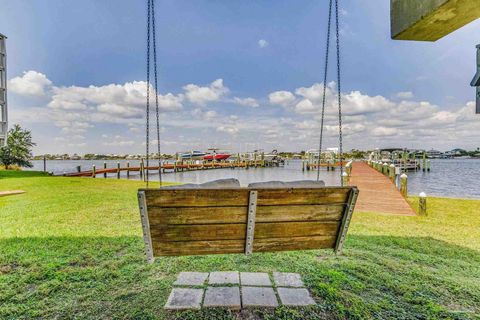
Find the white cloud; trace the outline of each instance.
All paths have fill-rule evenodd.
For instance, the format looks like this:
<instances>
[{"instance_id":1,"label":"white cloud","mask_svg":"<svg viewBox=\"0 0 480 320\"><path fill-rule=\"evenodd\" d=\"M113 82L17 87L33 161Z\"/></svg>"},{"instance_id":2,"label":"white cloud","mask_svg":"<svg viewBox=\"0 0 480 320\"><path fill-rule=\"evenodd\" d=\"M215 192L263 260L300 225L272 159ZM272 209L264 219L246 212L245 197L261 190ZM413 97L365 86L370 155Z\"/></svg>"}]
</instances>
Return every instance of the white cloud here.
<instances>
[{"instance_id":1,"label":"white cloud","mask_svg":"<svg viewBox=\"0 0 480 320\"><path fill-rule=\"evenodd\" d=\"M126 147L133 146L136 144L135 141L131 140L122 140L118 138L113 141L104 142L102 143L104 146L123 147L128 146Z\"/></svg>"},{"instance_id":2,"label":"white cloud","mask_svg":"<svg viewBox=\"0 0 480 320\"><path fill-rule=\"evenodd\" d=\"M203 87L193 84L189 84L183 87L186 96L189 101L193 103L201 106L205 106L207 102L212 102L219 101L221 97L228 93L229 89L223 85L223 79L217 79L211 83L208 87Z\"/></svg>"},{"instance_id":3,"label":"white cloud","mask_svg":"<svg viewBox=\"0 0 480 320\"><path fill-rule=\"evenodd\" d=\"M321 102L323 97L323 84L319 83L315 83L310 87L302 87L295 90L295 93L313 102ZM329 83L326 89L326 99L330 98L334 89L335 89L335 84L336 83L333 82Z\"/></svg>"},{"instance_id":4,"label":"white cloud","mask_svg":"<svg viewBox=\"0 0 480 320\"><path fill-rule=\"evenodd\" d=\"M393 136L398 134L398 129L396 128L381 127L377 127L373 129L372 130L372 134L377 137Z\"/></svg>"},{"instance_id":5,"label":"white cloud","mask_svg":"<svg viewBox=\"0 0 480 320\"><path fill-rule=\"evenodd\" d=\"M56 124L56 126L61 127L63 133L72 134L77 134L84 133L89 129L94 127L94 126L86 122L74 121L58 121L54 124Z\"/></svg>"},{"instance_id":6,"label":"white cloud","mask_svg":"<svg viewBox=\"0 0 480 320\"><path fill-rule=\"evenodd\" d=\"M287 91L275 91L277 92L270 93L269 96L269 102L273 105L278 105L283 106L285 107L290 105L295 101L295 97L291 92Z\"/></svg>"},{"instance_id":7,"label":"white cloud","mask_svg":"<svg viewBox=\"0 0 480 320\"><path fill-rule=\"evenodd\" d=\"M318 110L314 104L308 99L304 99L297 103L295 107L295 111L302 114L318 112Z\"/></svg>"},{"instance_id":8,"label":"white cloud","mask_svg":"<svg viewBox=\"0 0 480 320\"><path fill-rule=\"evenodd\" d=\"M197 108L193 110L191 114L195 117L206 121L211 120L217 116L217 112L213 110L211 110L205 111L199 108Z\"/></svg>"},{"instance_id":9,"label":"white cloud","mask_svg":"<svg viewBox=\"0 0 480 320\"><path fill-rule=\"evenodd\" d=\"M396 95L397 98L404 99L410 99L414 97L414 94L410 91L401 91L403 92L398 92Z\"/></svg>"},{"instance_id":10,"label":"white cloud","mask_svg":"<svg viewBox=\"0 0 480 320\"><path fill-rule=\"evenodd\" d=\"M216 130L220 132L224 132L230 134L235 134L239 132L239 131L238 127L234 126L218 126Z\"/></svg>"},{"instance_id":11,"label":"white cloud","mask_svg":"<svg viewBox=\"0 0 480 320\"><path fill-rule=\"evenodd\" d=\"M233 103L244 106L253 107L259 107L259 105L255 98L244 98L234 97Z\"/></svg>"},{"instance_id":12,"label":"white cloud","mask_svg":"<svg viewBox=\"0 0 480 320\"><path fill-rule=\"evenodd\" d=\"M275 91L268 95L269 104L286 107L282 108L267 107L256 109L254 114L241 108L227 108L232 103L252 107L258 106L266 97L228 97L228 90L219 79L206 86L191 84L185 87L185 92L178 94L169 93L159 96L161 125L168 126L168 131L162 126L162 143L165 152L194 149L205 149L213 144L227 148L235 152L260 148L298 151L317 147L323 92L323 84L317 83L288 91ZM141 152L144 140L145 82L132 82L83 87L79 86L63 87L55 86L46 78L43 95L31 95L35 107L12 107L11 118L23 124L28 123L40 148L50 152L52 147L62 152L77 152L77 148L90 152L119 152L130 153ZM395 145L416 148L420 148L426 145L441 149L446 148L476 146L480 129L479 117L474 114L475 102L446 109L426 101L398 100L396 95L390 99L380 96L371 96L360 91L342 92L343 110L343 130L346 148L369 148ZM332 82L327 85L325 112L325 146L336 146L338 138L338 115L336 84ZM46 134L44 130L37 130L39 124L52 126L54 130ZM204 107L209 102L220 102L210 107ZM91 137L99 137L101 141L96 141Z\"/></svg>"},{"instance_id":13,"label":"white cloud","mask_svg":"<svg viewBox=\"0 0 480 320\"><path fill-rule=\"evenodd\" d=\"M342 98L343 114L353 116L358 115L362 115L386 110L395 104L382 96L371 96L365 95L358 91L353 91L347 94L342 93ZM295 93L304 98L295 107L295 111L300 114L320 113L323 100L323 84L319 83L316 83L310 87L303 87L296 89ZM325 111L327 115L332 115L338 113L338 96L335 90L336 86L334 82L329 82L326 88L325 95Z\"/></svg>"},{"instance_id":14,"label":"white cloud","mask_svg":"<svg viewBox=\"0 0 480 320\"><path fill-rule=\"evenodd\" d=\"M365 95L357 91L353 91L348 94L342 94L343 104L343 110L344 114L349 115L355 115L371 113L384 111L394 106L394 103L382 96L371 96Z\"/></svg>"},{"instance_id":15,"label":"white cloud","mask_svg":"<svg viewBox=\"0 0 480 320\"><path fill-rule=\"evenodd\" d=\"M97 112L117 118L139 118L143 117L146 100L146 82L140 81L141 82L134 81L123 85L113 84L102 86L97 86L81 87L77 86L65 87L54 87L52 97L49 106L54 109L65 110L89 110L89 112ZM159 94L159 108L161 112L174 111L181 110L183 97L182 95L176 96L170 93L163 95ZM155 95L152 87L152 92L150 104L154 109Z\"/></svg>"},{"instance_id":16,"label":"white cloud","mask_svg":"<svg viewBox=\"0 0 480 320\"><path fill-rule=\"evenodd\" d=\"M269 46L269 42L264 39L260 39L258 42L258 46L261 48L267 48L265 47Z\"/></svg>"},{"instance_id":17,"label":"white cloud","mask_svg":"<svg viewBox=\"0 0 480 320\"><path fill-rule=\"evenodd\" d=\"M19 95L30 96L37 96L41 97L46 95L48 89L51 87L52 83L44 74L34 71L28 71L23 73L22 77L16 77L10 80L8 84L10 91Z\"/></svg>"}]
</instances>

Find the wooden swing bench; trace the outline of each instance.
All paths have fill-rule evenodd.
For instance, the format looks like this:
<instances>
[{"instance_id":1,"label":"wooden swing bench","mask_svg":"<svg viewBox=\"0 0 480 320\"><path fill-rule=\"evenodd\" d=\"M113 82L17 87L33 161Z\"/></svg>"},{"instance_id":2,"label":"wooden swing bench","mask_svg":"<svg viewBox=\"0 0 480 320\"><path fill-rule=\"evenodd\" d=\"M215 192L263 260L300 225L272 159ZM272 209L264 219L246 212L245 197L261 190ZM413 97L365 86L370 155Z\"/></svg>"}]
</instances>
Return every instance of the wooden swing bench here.
<instances>
[{"instance_id":1,"label":"wooden swing bench","mask_svg":"<svg viewBox=\"0 0 480 320\"><path fill-rule=\"evenodd\" d=\"M341 253L342 247L350 222L358 194L356 187L265 187L253 185L246 187L206 187L200 188L179 186L157 189L139 189L138 196L144 239L148 261L152 263L155 256L170 256L239 253L264 252L332 248L337 254Z\"/></svg>"}]
</instances>

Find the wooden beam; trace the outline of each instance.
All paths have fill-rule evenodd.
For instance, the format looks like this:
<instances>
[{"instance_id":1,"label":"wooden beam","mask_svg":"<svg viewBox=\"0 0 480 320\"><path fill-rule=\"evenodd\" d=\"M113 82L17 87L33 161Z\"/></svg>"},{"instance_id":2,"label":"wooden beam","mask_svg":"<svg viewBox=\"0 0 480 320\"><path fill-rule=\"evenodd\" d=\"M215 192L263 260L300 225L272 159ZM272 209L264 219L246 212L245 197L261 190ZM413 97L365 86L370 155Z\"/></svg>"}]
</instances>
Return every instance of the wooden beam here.
<instances>
[{"instance_id":1,"label":"wooden beam","mask_svg":"<svg viewBox=\"0 0 480 320\"><path fill-rule=\"evenodd\" d=\"M473 21L480 18L480 5L478 0L391 0L391 38L397 40L432 41L437 40Z\"/></svg>"}]
</instances>

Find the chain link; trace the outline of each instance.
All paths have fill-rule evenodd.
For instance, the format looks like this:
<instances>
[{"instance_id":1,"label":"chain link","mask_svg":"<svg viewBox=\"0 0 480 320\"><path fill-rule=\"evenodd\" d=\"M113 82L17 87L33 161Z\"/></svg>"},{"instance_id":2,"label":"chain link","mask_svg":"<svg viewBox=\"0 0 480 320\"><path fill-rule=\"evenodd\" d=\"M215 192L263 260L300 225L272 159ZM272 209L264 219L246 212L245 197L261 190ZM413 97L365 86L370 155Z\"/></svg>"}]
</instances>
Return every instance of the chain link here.
<instances>
[{"instance_id":1,"label":"chain link","mask_svg":"<svg viewBox=\"0 0 480 320\"><path fill-rule=\"evenodd\" d=\"M159 100L158 98L158 80L157 63L156 40L155 13L154 0L147 0L147 60L146 58L147 66L147 81L146 104L146 161L145 180L147 188L149 184L149 177L148 172L150 156L150 89L151 83L150 85L151 51L151 44L153 44L154 89L155 97L156 128L158 160L159 180L159 184L161 187L162 181L161 157L160 140Z\"/></svg>"},{"instance_id":2,"label":"chain link","mask_svg":"<svg viewBox=\"0 0 480 320\"><path fill-rule=\"evenodd\" d=\"M151 25L150 27L151 15L151 0L147 0L148 4L147 5L147 59L147 80L146 103L146 163L147 169L144 173L148 171L149 163L149 141L150 127L149 129L150 121L150 43ZM148 174L145 174L144 178L146 183L147 189L149 183Z\"/></svg>"},{"instance_id":3,"label":"chain link","mask_svg":"<svg viewBox=\"0 0 480 320\"><path fill-rule=\"evenodd\" d=\"M153 49L154 71L155 107L156 113L156 124L157 142L158 164L159 188L162 184L162 179L161 156L160 133L159 108L158 89L157 57L156 44L155 12L154 0L151 0L152 16L152 23L153 45Z\"/></svg>"},{"instance_id":4,"label":"chain link","mask_svg":"<svg viewBox=\"0 0 480 320\"><path fill-rule=\"evenodd\" d=\"M329 53L330 41L331 27L332 5L333 0L329 0L329 12L328 17L327 36L326 44L325 63L324 68L323 91L321 116L320 134L319 139L319 150L317 162L317 181L321 180L320 179L320 164L322 149L323 136L324 122L326 95L327 78L328 72Z\"/></svg>"},{"instance_id":5,"label":"chain link","mask_svg":"<svg viewBox=\"0 0 480 320\"><path fill-rule=\"evenodd\" d=\"M336 35L337 69L337 88L338 104L339 126L339 147L340 169L340 175L341 185L343 186L343 143L342 120L342 108L341 85L341 71L340 48L340 43L339 20L339 0L335 0L336 29Z\"/></svg>"}]
</instances>

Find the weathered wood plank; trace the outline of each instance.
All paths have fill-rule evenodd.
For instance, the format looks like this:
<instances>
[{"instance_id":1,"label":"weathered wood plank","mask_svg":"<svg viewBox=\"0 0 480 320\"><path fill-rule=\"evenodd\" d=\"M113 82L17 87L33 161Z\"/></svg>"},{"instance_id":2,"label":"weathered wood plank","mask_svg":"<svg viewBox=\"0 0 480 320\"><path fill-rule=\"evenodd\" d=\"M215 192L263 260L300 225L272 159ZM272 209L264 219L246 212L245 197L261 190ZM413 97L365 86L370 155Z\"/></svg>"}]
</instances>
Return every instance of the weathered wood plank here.
<instances>
[{"instance_id":1,"label":"weathered wood plank","mask_svg":"<svg viewBox=\"0 0 480 320\"><path fill-rule=\"evenodd\" d=\"M279 238L261 239L257 240L254 244L254 252L263 252L286 251L297 250L320 249L333 248L335 244L336 237L331 235L327 235L323 236L296 237L292 238Z\"/></svg>"},{"instance_id":2,"label":"weathered wood plank","mask_svg":"<svg viewBox=\"0 0 480 320\"><path fill-rule=\"evenodd\" d=\"M153 242L188 241L227 240L244 240L246 237L246 224L208 224L206 225L150 225L151 235ZM272 223L256 223L254 239L269 238L297 237L302 236L334 235L338 232L339 221L325 221L321 222L294 222Z\"/></svg>"},{"instance_id":3,"label":"weathered wood plank","mask_svg":"<svg viewBox=\"0 0 480 320\"><path fill-rule=\"evenodd\" d=\"M151 226L151 234L153 241L167 242L172 241L191 241L214 240L244 240L246 233L246 224L210 224L208 225L159 225Z\"/></svg>"},{"instance_id":4,"label":"weathered wood plank","mask_svg":"<svg viewBox=\"0 0 480 320\"><path fill-rule=\"evenodd\" d=\"M150 189L145 191L147 203L148 206L177 207L193 207L216 206L246 206L248 201L249 189L223 189L219 190L211 189ZM287 189L259 189L257 205L294 205L317 204L346 203L349 189L343 188Z\"/></svg>"},{"instance_id":5,"label":"weathered wood plank","mask_svg":"<svg viewBox=\"0 0 480 320\"><path fill-rule=\"evenodd\" d=\"M184 207L180 208L172 207L149 207L149 216L150 224L154 225L159 224L200 224L223 223L246 223L247 217L247 206L243 207ZM309 221L341 220L343 205L302 205L280 206L261 206L257 207L256 222L262 222Z\"/></svg>"},{"instance_id":6,"label":"weathered wood plank","mask_svg":"<svg viewBox=\"0 0 480 320\"><path fill-rule=\"evenodd\" d=\"M255 239L270 238L278 238L307 236L336 235L339 227L339 221L323 221L319 222L292 222L270 223L257 223L255 231Z\"/></svg>"},{"instance_id":7,"label":"weathered wood plank","mask_svg":"<svg viewBox=\"0 0 480 320\"><path fill-rule=\"evenodd\" d=\"M153 250L155 256L171 256L194 255L217 254L240 253L244 253L245 241L243 240L218 240L216 241L202 241L170 242L153 242Z\"/></svg>"},{"instance_id":8,"label":"weathered wood plank","mask_svg":"<svg viewBox=\"0 0 480 320\"><path fill-rule=\"evenodd\" d=\"M341 219L344 206L343 204L333 204L329 205L299 205L277 206L257 206L257 222L276 222L299 221L336 221Z\"/></svg>"},{"instance_id":9,"label":"weathered wood plank","mask_svg":"<svg viewBox=\"0 0 480 320\"><path fill-rule=\"evenodd\" d=\"M224 189L220 190L208 189L191 189L165 190L158 189L156 190L145 190L146 198L148 206L181 207L193 207L216 206L247 206L249 191L246 189Z\"/></svg>"},{"instance_id":10,"label":"weathered wood plank","mask_svg":"<svg viewBox=\"0 0 480 320\"><path fill-rule=\"evenodd\" d=\"M223 223L246 223L248 206L238 206L236 207L149 207L149 220L152 225L161 224L167 224L171 225L182 224L200 224Z\"/></svg>"},{"instance_id":11,"label":"weathered wood plank","mask_svg":"<svg viewBox=\"0 0 480 320\"><path fill-rule=\"evenodd\" d=\"M415 215L415 213L409 204L390 180L385 175L370 167L364 162L353 162L352 175L350 179L350 183L357 186L360 191L356 207L356 211L399 214L406 215Z\"/></svg>"},{"instance_id":12,"label":"weathered wood plank","mask_svg":"<svg viewBox=\"0 0 480 320\"><path fill-rule=\"evenodd\" d=\"M237 253L244 253L245 240L218 240L216 241L202 241L158 242L153 243L154 256L169 256L192 255L218 254ZM333 248L336 240L335 236L316 236L312 237L306 237L259 239L255 240L253 252L269 252L280 251L299 250L320 249Z\"/></svg>"},{"instance_id":13,"label":"weathered wood plank","mask_svg":"<svg viewBox=\"0 0 480 320\"><path fill-rule=\"evenodd\" d=\"M349 188L323 188L303 189L297 188L299 189L269 189L259 190L257 203L259 206L266 205L313 205L337 203L346 203L348 196Z\"/></svg>"}]
</instances>

